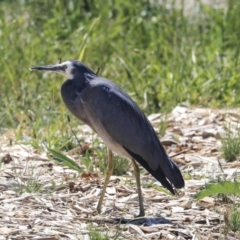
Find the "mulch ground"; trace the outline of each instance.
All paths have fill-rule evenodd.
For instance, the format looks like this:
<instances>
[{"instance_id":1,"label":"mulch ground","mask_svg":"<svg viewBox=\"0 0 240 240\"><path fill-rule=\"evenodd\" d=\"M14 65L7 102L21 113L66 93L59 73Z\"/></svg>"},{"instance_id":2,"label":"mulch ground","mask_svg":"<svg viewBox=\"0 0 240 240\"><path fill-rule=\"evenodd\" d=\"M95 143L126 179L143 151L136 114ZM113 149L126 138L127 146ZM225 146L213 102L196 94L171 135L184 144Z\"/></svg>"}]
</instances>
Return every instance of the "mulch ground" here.
<instances>
[{"instance_id":1,"label":"mulch ground","mask_svg":"<svg viewBox=\"0 0 240 240\"><path fill-rule=\"evenodd\" d=\"M2 160L0 168L0 239L33 239L37 240L64 239L90 239L89 235L95 228L100 232L107 233L110 239L114 239L118 234L118 239L221 239L240 239L239 233L234 233L228 230L227 236L223 235L227 225L229 208L227 204L218 199L211 197L206 197L200 201L196 200L195 195L206 183L223 176L231 181L233 174L239 172L240 160L228 163L223 159L221 149L221 139L226 133L226 128L230 126L233 134L236 130L240 119L240 109L223 110L205 109L200 108L192 109L177 106L169 115L152 114L149 118L158 133L163 122L167 122L166 134L161 140L166 150L170 156L182 153L172 158L179 166L185 177L186 187L180 190L176 196L172 196L159 189L161 185L144 170L141 177L146 218L136 225L134 222L125 224L116 223L115 218L133 219L139 212L138 198L132 166L124 176L112 176L109 183L105 197L101 214L97 214L96 207L99 199L104 178L98 171L91 173L84 173L80 175L75 171L61 165L56 164L50 160L46 152L40 152L29 145L19 144L9 146L9 139L14 137L13 132L6 132L0 139L0 156ZM81 125L77 130L81 136L85 136L86 145L94 154L94 149L91 145L91 140L96 137L87 126ZM81 165L81 161L76 149L64 154L75 160ZM162 217L172 222L167 224L161 224ZM235 198L235 202L240 200Z\"/></svg>"}]
</instances>

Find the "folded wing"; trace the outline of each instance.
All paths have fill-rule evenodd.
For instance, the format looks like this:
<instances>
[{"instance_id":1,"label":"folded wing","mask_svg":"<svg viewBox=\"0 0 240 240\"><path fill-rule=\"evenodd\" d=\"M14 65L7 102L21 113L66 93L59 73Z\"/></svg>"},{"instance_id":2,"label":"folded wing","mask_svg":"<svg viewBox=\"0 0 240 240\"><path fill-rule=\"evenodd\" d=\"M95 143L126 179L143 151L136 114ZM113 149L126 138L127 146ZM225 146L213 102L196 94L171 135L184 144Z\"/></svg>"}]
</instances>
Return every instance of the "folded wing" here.
<instances>
[{"instance_id":1,"label":"folded wing","mask_svg":"<svg viewBox=\"0 0 240 240\"><path fill-rule=\"evenodd\" d=\"M86 109L90 109L107 133L119 144L137 161L165 187L174 193L173 189L171 185L172 183L176 188L180 188L184 187L184 181L180 171L175 163L169 158L161 144L153 128L147 118L132 99L114 83L105 79L99 78L95 81L92 81L86 95L84 97L89 105Z\"/></svg>"}]
</instances>

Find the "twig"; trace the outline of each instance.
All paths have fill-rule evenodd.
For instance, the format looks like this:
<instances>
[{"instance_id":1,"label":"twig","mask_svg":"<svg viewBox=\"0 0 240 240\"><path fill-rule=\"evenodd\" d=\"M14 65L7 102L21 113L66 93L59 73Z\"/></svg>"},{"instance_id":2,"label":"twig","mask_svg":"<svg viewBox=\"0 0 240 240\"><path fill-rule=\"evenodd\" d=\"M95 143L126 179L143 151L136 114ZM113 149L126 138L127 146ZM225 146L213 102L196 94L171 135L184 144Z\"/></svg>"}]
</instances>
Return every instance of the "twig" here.
<instances>
[{"instance_id":1,"label":"twig","mask_svg":"<svg viewBox=\"0 0 240 240\"><path fill-rule=\"evenodd\" d=\"M172 158L173 158L177 156L182 154L183 153L187 152L189 149L185 149L185 150L179 152L169 157Z\"/></svg>"},{"instance_id":2,"label":"twig","mask_svg":"<svg viewBox=\"0 0 240 240\"><path fill-rule=\"evenodd\" d=\"M98 75L100 71L101 68L99 66L96 72L96 75Z\"/></svg>"},{"instance_id":3,"label":"twig","mask_svg":"<svg viewBox=\"0 0 240 240\"><path fill-rule=\"evenodd\" d=\"M78 138L77 137L75 132L74 132L70 122L70 117L71 116L67 115L67 119L69 123L72 134L73 134L77 141L81 150L82 153L83 151L83 149L81 144Z\"/></svg>"},{"instance_id":4,"label":"twig","mask_svg":"<svg viewBox=\"0 0 240 240\"><path fill-rule=\"evenodd\" d=\"M96 218L98 219L94 218L88 218L76 217L73 219L83 221L93 222L97 222L102 223L104 222L105 223L109 223L113 224L117 222L116 221L112 219Z\"/></svg>"}]
</instances>

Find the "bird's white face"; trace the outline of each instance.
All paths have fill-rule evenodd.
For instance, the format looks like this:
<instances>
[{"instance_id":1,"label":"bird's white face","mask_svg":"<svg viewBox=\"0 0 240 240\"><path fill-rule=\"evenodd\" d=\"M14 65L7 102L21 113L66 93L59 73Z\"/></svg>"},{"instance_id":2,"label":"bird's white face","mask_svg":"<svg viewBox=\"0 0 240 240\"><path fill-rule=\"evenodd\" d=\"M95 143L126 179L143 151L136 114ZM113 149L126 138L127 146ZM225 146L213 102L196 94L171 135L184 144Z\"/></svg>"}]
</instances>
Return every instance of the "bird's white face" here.
<instances>
[{"instance_id":1,"label":"bird's white face","mask_svg":"<svg viewBox=\"0 0 240 240\"><path fill-rule=\"evenodd\" d=\"M67 77L67 79L73 79L74 77L73 71L74 67L72 62L70 61L67 61L63 62L59 64L56 64L60 66L61 69L62 67L62 70L56 71L59 73Z\"/></svg>"},{"instance_id":2,"label":"bird's white face","mask_svg":"<svg viewBox=\"0 0 240 240\"><path fill-rule=\"evenodd\" d=\"M74 70L75 68L72 61L66 61L55 65L41 66L32 67L30 70L38 70L49 71L56 72L63 75L67 77L67 79L73 79L74 77Z\"/></svg>"}]
</instances>

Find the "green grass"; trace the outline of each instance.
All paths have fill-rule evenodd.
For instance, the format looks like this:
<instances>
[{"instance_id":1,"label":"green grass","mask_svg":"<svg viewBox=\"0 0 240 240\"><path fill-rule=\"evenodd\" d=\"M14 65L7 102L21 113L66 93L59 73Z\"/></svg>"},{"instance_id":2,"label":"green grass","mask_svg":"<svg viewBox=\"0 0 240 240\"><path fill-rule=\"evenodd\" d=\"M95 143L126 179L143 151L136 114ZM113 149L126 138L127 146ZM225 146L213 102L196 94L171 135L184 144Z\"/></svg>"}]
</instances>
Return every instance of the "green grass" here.
<instances>
[{"instance_id":1,"label":"green grass","mask_svg":"<svg viewBox=\"0 0 240 240\"><path fill-rule=\"evenodd\" d=\"M239 206L237 207L235 207L235 210L234 208L230 217L231 223L231 229L233 232L240 231L240 217Z\"/></svg>"},{"instance_id":2,"label":"green grass","mask_svg":"<svg viewBox=\"0 0 240 240\"><path fill-rule=\"evenodd\" d=\"M198 200L202 199L205 197L210 196L219 199L221 199L221 204L222 206L225 202L224 207L221 207L222 211L224 208L225 210L219 214L223 214L224 218L224 227L223 231L226 237L228 235L229 231L231 231L235 232L240 231L240 216L239 209L240 187L240 183L235 177L232 181L228 181L224 179L219 179L214 183L210 183L206 184L205 189L201 189L197 194L196 196ZM233 178L234 176L236 174L233 174Z\"/></svg>"},{"instance_id":3,"label":"green grass","mask_svg":"<svg viewBox=\"0 0 240 240\"><path fill-rule=\"evenodd\" d=\"M226 132L226 136L224 136L221 140L222 144L221 151L222 149L222 154L224 158L227 162L230 162L235 161L240 154L240 130L239 126L228 126Z\"/></svg>"},{"instance_id":4,"label":"green grass","mask_svg":"<svg viewBox=\"0 0 240 240\"><path fill-rule=\"evenodd\" d=\"M113 236L110 236L110 232L109 229L107 229L105 230L98 227L94 226L91 224L88 228L89 232L88 235L90 240L106 240L111 239L115 240L119 239L120 234L122 233L122 229L120 227L120 222L115 229L116 231Z\"/></svg>"},{"instance_id":5,"label":"green grass","mask_svg":"<svg viewBox=\"0 0 240 240\"><path fill-rule=\"evenodd\" d=\"M222 181L222 182L207 184L206 189L200 191L197 195L197 199L201 199L205 197L214 195L223 194L227 196L230 195L232 195L240 197L240 183L236 181L234 182L226 181Z\"/></svg>"},{"instance_id":6,"label":"green grass","mask_svg":"<svg viewBox=\"0 0 240 240\"><path fill-rule=\"evenodd\" d=\"M201 5L200 13L189 16L184 15L184 9L167 8L163 5L149 3L158 1L141 0L137 1L114 0L90 0L80 1L76 0L62 1L27 0L15 1L0 1L0 34L1 38L0 53L1 70L0 75L1 82L0 95L0 135L12 128L15 132L15 139L9 139L9 143L13 144L17 141L26 142L41 150L54 149L57 160L69 167L81 172L81 167L59 152L67 151L79 145L78 139L74 136L73 130L80 122L71 115L71 123L68 118L69 113L64 105L60 95L60 86L65 79L59 75L53 74L31 73L28 68L35 65L55 63L59 60L80 59L95 71L100 67L100 75L112 80L121 86L136 101L146 114L171 111L176 105L211 107L239 107L240 101L240 61L239 57L240 47L240 1L228 0L228 9L216 9L205 5ZM89 153L79 157L86 169L92 171L97 165L103 173L106 169L107 154L95 144L93 148L94 152L93 156ZM18 172L14 175L21 180L16 190L20 194L24 192L40 192L43 187L37 175L34 175L33 168L29 168L29 173L27 177ZM216 196L220 194L240 196L238 190L232 184L225 186L228 182L212 185L200 194ZM224 152L226 160L233 160L240 154L234 150L239 150L239 140L226 139ZM114 174L123 174L129 169L134 169L124 161L115 158L119 165L115 164L116 168ZM230 218L231 230L239 231L239 216L234 210ZM89 235L90 239L109 239L109 235L98 231L90 230ZM165 134L166 122L162 121L159 127L161 136ZM174 0L168 0L167 2L174 5ZM53 189L56 184L52 181ZM154 187L149 183L149 187Z\"/></svg>"},{"instance_id":7,"label":"green grass","mask_svg":"<svg viewBox=\"0 0 240 240\"><path fill-rule=\"evenodd\" d=\"M101 231L93 227L90 227L89 230L89 239L92 240L109 240L110 238L109 239L109 234L106 232Z\"/></svg>"},{"instance_id":8,"label":"green grass","mask_svg":"<svg viewBox=\"0 0 240 240\"><path fill-rule=\"evenodd\" d=\"M161 119L159 126L159 135L162 137L164 137L165 134L167 129L167 121L165 119Z\"/></svg>"},{"instance_id":9,"label":"green grass","mask_svg":"<svg viewBox=\"0 0 240 240\"><path fill-rule=\"evenodd\" d=\"M39 178L42 174L41 170L36 170L37 166L31 164L31 162L28 162L25 167L26 168L21 169L21 168L13 170L13 175L14 175L17 181L16 180L17 183L14 188L15 192L19 195L21 195L24 193L38 193L42 190L42 186L43 186Z\"/></svg>"},{"instance_id":10,"label":"green grass","mask_svg":"<svg viewBox=\"0 0 240 240\"><path fill-rule=\"evenodd\" d=\"M2 132L7 128L16 129L17 140L21 140L26 134L32 138L31 143L40 149L44 143L49 147L60 149L68 148L72 136L67 119L68 112L63 104L59 91L64 78L54 74L30 73L29 67L40 64L49 64L57 62L61 57L63 60L79 58L96 71L100 67L100 74L114 81L127 91L147 114L159 111L168 111L178 104L185 104L213 107L226 107L239 106L240 100L240 87L239 82L240 72L239 57L240 41L240 1L228 0L229 10L217 9L202 5L201 14L188 17L183 14L183 9L170 9L158 4L152 4L146 0L128 2L123 0L109 1L96 1L92 0L84 1L71 0L66 2L62 1L25 1L0 1L0 18L1 40L0 56L1 66L0 77L1 81L0 96L0 128ZM79 122L72 117L71 125L75 126Z\"/></svg>"},{"instance_id":11,"label":"green grass","mask_svg":"<svg viewBox=\"0 0 240 240\"><path fill-rule=\"evenodd\" d=\"M113 175L120 176L127 173L128 170L132 168L133 171L133 168L130 161L128 160L115 155L113 157ZM106 174L108 167L108 155L103 153L108 151L101 150L97 150L97 161L95 165L98 166L99 169L101 173Z\"/></svg>"},{"instance_id":12,"label":"green grass","mask_svg":"<svg viewBox=\"0 0 240 240\"><path fill-rule=\"evenodd\" d=\"M56 163L61 164L68 167L69 168L78 172L81 173L83 172L83 168L80 167L76 162L65 155L53 149L48 149L49 152L53 155L53 159ZM88 166L90 165L85 164L85 165L88 170Z\"/></svg>"}]
</instances>

